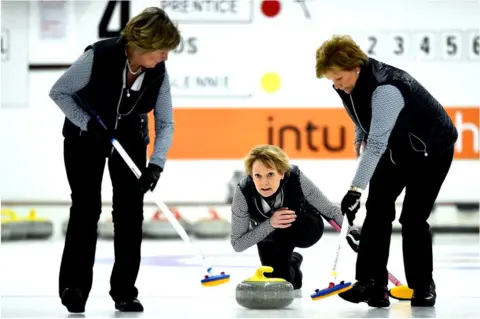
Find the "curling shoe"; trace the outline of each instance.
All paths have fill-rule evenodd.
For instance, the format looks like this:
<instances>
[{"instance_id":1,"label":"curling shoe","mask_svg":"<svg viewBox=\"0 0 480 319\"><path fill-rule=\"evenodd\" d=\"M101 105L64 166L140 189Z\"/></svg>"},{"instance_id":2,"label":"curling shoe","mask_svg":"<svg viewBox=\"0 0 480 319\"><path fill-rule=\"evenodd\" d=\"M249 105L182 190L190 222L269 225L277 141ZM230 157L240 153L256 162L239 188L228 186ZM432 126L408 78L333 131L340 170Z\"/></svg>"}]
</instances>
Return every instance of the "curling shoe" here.
<instances>
[{"instance_id":1,"label":"curling shoe","mask_svg":"<svg viewBox=\"0 0 480 319\"><path fill-rule=\"evenodd\" d=\"M388 290L387 286L384 286L375 284L373 280L367 281L359 281L353 284L352 288L346 291L339 294L339 297L347 301L354 303L366 302L370 307L374 307L378 308L389 307L390 305Z\"/></svg>"},{"instance_id":2,"label":"curling shoe","mask_svg":"<svg viewBox=\"0 0 480 319\"><path fill-rule=\"evenodd\" d=\"M143 306L137 298L127 301L121 301L115 302L115 309L116 309L122 312L141 312L145 311Z\"/></svg>"},{"instance_id":3,"label":"curling shoe","mask_svg":"<svg viewBox=\"0 0 480 319\"><path fill-rule=\"evenodd\" d=\"M81 313L85 312L85 304L86 302L82 294L79 289L78 289L67 288L63 290L61 297L61 301L64 306L65 306L70 313Z\"/></svg>"},{"instance_id":4,"label":"curling shoe","mask_svg":"<svg viewBox=\"0 0 480 319\"><path fill-rule=\"evenodd\" d=\"M300 267L303 261L303 256L299 253L297 252L293 252L290 260L293 270L294 268L295 275L294 279L292 283L294 290L298 290L301 289L303 280L303 275L300 269Z\"/></svg>"},{"instance_id":5,"label":"curling shoe","mask_svg":"<svg viewBox=\"0 0 480 319\"><path fill-rule=\"evenodd\" d=\"M435 305L436 299L436 286L433 280L430 283L427 287L418 289L414 289L413 295L411 301L411 306L416 307L432 307Z\"/></svg>"}]
</instances>

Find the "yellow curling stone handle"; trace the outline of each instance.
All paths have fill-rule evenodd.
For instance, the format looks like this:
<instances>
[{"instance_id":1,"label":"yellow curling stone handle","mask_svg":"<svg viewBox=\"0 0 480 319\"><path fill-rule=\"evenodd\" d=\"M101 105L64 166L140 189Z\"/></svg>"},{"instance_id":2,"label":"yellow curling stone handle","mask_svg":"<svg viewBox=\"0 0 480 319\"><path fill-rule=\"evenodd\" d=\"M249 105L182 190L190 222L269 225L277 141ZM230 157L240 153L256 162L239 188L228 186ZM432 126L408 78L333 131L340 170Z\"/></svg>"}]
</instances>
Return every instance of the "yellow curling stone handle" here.
<instances>
[{"instance_id":1,"label":"yellow curling stone handle","mask_svg":"<svg viewBox=\"0 0 480 319\"><path fill-rule=\"evenodd\" d=\"M254 276L247 279L244 281L253 282L282 282L287 281L282 278L268 278L264 276L264 273L271 273L273 272L273 268L269 266L260 266L256 271Z\"/></svg>"},{"instance_id":2,"label":"yellow curling stone handle","mask_svg":"<svg viewBox=\"0 0 480 319\"><path fill-rule=\"evenodd\" d=\"M15 212L11 209L6 208L8 209L2 209L1 212L2 221L14 222L29 221L33 222L36 221L46 221L49 219L45 218L41 218L37 217L37 213L35 209L31 209L26 217L18 217Z\"/></svg>"},{"instance_id":3,"label":"yellow curling stone handle","mask_svg":"<svg viewBox=\"0 0 480 319\"><path fill-rule=\"evenodd\" d=\"M37 213L35 209L31 209L26 219L29 221L36 222L48 221L48 218L40 217L37 216Z\"/></svg>"},{"instance_id":4,"label":"yellow curling stone handle","mask_svg":"<svg viewBox=\"0 0 480 319\"><path fill-rule=\"evenodd\" d=\"M2 210L1 208L1 215L2 221L18 221L18 218L16 214L13 210L9 209L7 209L3 208Z\"/></svg>"}]
</instances>

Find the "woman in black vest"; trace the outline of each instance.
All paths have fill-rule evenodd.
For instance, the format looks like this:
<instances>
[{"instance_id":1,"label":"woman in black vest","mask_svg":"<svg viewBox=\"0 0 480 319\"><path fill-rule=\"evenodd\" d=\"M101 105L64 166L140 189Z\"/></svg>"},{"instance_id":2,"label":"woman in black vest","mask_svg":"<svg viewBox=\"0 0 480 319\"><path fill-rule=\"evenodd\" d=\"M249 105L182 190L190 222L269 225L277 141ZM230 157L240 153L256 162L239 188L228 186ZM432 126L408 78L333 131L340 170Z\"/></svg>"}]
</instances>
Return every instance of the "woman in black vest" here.
<instances>
[{"instance_id":1,"label":"woman in black vest","mask_svg":"<svg viewBox=\"0 0 480 319\"><path fill-rule=\"evenodd\" d=\"M318 78L325 77L332 82L355 126L355 150L358 158L361 145L365 144L365 151L360 157L360 163L351 185L341 203L342 211L352 223L360 206L361 193L369 185L369 192L366 204L366 216L362 229L361 243L357 257L356 274L357 281L352 289L339 295L345 300L356 303L366 302L373 307L389 307L387 289L387 269L392 223L395 218L395 201L405 188L402 213L399 220L402 226L403 252L405 271L408 284L414 291L411 306L433 306L437 297L432 272L432 244L428 220L437 196L451 165L458 133L452 121L440 103L419 83L405 71L368 57L349 36L336 36L323 43L316 53L316 73Z\"/></svg>"},{"instance_id":2,"label":"woman in black vest","mask_svg":"<svg viewBox=\"0 0 480 319\"><path fill-rule=\"evenodd\" d=\"M97 237L97 225L102 209L101 192L102 180L107 156L109 173L113 188L113 206L112 214L115 231L114 245L115 261L110 280L111 287L110 294L115 303L115 308L121 311L143 311L143 307L137 298L138 291L135 285L140 265L141 251L144 193L154 189L164 168L167 153L172 141L173 127L170 85L165 65L169 52L180 44L180 32L161 8L148 8L128 22L120 37L99 41L87 47L85 51L57 81L50 91L50 96L66 116L63 130L64 140L64 157L66 173L71 190L72 203L59 276L59 292L62 302L70 312L83 312L92 286L94 261ZM139 180L110 144L109 137L116 138L143 173ZM147 166L147 146L150 142L148 132L148 113L153 110L156 134L153 153ZM107 131L95 120L94 113L107 125Z\"/></svg>"},{"instance_id":3,"label":"woman in black vest","mask_svg":"<svg viewBox=\"0 0 480 319\"><path fill-rule=\"evenodd\" d=\"M261 145L252 149L245 159L245 171L247 175L240 181L234 192L232 206L231 244L236 252L241 252L256 244L262 266L270 266L275 270L265 276L282 278L292 283L294 289L300 289L302 285L302 273L299 268L304 258L297 252L293 252L295 247L304 248L313 246L323 236L324 226L322 217L331 223L335 223L341 227L343 218L340 208L333 205L315 185L310 179L303 174L297 166L289 164L288 156L281 148L271 145ZM358 244L359 231L354 227L350 226L347 239L350 246L356 252Z\"/></svg>"}]
</instances>

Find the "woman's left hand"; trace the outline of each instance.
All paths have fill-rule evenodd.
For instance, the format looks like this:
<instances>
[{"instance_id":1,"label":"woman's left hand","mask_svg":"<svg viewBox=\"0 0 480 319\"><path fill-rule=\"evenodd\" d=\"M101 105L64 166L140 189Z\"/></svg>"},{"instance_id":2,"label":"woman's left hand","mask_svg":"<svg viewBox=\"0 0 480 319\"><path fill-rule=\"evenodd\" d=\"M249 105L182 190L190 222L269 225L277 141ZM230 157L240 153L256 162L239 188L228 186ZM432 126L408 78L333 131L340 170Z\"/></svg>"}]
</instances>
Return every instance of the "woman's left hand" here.
<instances>
[{"instance_id":1,"label":"woman's left hand","mask_svg":"<svg viewBox=\"0 0 480 319\"><path fill-rule=\"evenodd\" d=\"M353 222L355 218L355 216L360 207L360 201L361 193L350 189L344 197L341 203L341 209L343 214L347 216L349 224L353 226Z\"/></svg>"}]
</instances>

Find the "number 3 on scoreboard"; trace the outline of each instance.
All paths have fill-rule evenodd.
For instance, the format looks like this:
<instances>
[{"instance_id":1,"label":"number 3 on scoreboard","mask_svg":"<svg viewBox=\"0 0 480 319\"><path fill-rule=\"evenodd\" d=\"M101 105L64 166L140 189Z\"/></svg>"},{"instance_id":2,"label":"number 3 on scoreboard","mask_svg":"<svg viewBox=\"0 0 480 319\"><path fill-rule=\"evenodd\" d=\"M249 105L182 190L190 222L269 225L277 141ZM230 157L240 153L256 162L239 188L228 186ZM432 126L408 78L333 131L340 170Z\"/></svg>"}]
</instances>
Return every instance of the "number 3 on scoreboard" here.
<instances>
[{"instance_id":1,"label":"number 3 on scoreboard","mask_svg":"<svg viewBox=\"0 0 480 319\"><path fill-rule=\"evenodd\" d=\"M388 52L385 53L391 57L401 58L405 58L409 56L410 52L410 41L407 33L396 32L388 34L388 42L389 40L388 48Z\"/></svg>"},{"instance_id":2,"label":"number 3 on scoreboard","mask_svg":"<svg viewBox=\"0 0 480 319\"><path fill-rule=\"evenodd\" d=\"M435 35L432 33L416 33L415 36L414 46L415 52L415 57L420 60L431 60L435 59L436 53L435 55L436 48Z\"/></svg>"}]
</instances>

